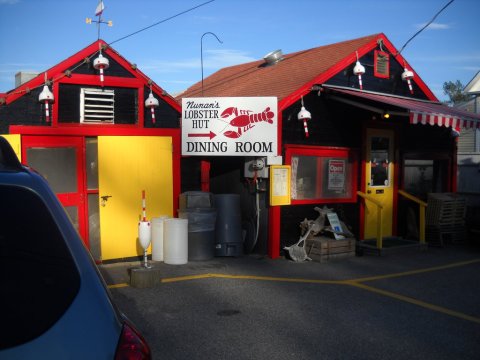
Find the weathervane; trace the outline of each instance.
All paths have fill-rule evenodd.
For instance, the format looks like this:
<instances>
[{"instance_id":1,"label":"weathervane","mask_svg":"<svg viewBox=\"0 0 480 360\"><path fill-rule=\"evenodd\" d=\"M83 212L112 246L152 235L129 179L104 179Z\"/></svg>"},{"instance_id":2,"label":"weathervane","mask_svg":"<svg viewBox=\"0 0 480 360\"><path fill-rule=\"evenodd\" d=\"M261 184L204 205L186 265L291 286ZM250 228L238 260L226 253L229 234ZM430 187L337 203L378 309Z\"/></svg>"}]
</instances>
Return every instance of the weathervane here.
<instances>
[{"instance_id":1,"label":"weathervane","mask_svg":"<svg viewBox=\"0 0 480 360\"><path fill-rule=\"evenodd\" d=\"M92 22L97 23L98 40L99 38L100 40L100 25L102 24L106 24L110 27L113 26L113 22L110 20L105 22L102 18L102 14L105 7L104 8L103 0L100 0L95 11L95 16L99 17L98 18L97 20L92 20L92 18L86 18L86 22L87 24L91 24Z\"/></svg>"}]
</instances>

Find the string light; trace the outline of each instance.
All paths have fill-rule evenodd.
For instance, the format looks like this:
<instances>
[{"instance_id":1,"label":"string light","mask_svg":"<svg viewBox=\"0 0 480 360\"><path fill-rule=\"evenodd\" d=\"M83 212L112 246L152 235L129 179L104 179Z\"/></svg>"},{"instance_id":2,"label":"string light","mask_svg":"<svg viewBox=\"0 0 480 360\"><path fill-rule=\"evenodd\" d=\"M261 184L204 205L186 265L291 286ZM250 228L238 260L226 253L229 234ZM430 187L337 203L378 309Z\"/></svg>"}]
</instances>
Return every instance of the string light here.
<instances>
[{"instance_id":1,"label":"string light","mask_svg":"<svg viewBox=\"0 0 480 360\"><path fill-rule=\"evenodd\" d=\"M47 72L45 72L45 84L42 91L39 95L39 102L43 102L45 105L45 110L46 122L49 123L50 121L50 117L49 104L54 102L54 97L47 84L48 84L47 76Z\"/></svg>"},{"instance_id":2,"label":"string light","mask_svg":"<svg viewBox=\"0 0 480 360\"><path fill-rule=\"evenodd\" d=\"M297 117L299 121L303 121L305 133L305 135L307 138L309 137L309 133L307 123L307 121L311 119L311 114L309 111L305 109L303 101L303 95L301 98L301 109L297 116Z\"/></svg>"},{"instance_id":3,"label":"string light","mask_svg":"<svg viewBox=\"0 0 480 360\"><path fill-rule=\"evenodd\" d=\"M164 23L177 17L187 13L210 3L214 2L216 0L210 0L203 3L171 16L151 25L129 34L107 44L108 46L144 31L160 24ZM29 92L41 86L41 85L33 88L27 88L20 90L13 91L9 92L6 96L0 99L0 105L7 104L8 100L10 96ZM99 51L97 51L90 56L85 58L84 61L73 68L65 71L70 73L72 73L79 67L90 61L90 57L91 58L95 57ZM52 84L57 82L67 75L64 73L58 77L51 80ZM89 18L86 23L90 23L92 22ZM112 25L109 20L108 25L110 26Z\"/></svg>"},{"instance_id":4,"label":"string light","mask_svg":"<svg viewBox=\"0 0 480 360\"><path fill-rule=\"evenodd\" d=\"M353 70L353 73L358 76L359 84L360 89L363 90L362 77L362 76L365 72L365 68L359 61L358 53L356 50L356 55L357 59L356 64Z\"/></svg>"},{"instance_id":5,"label":"string light","mask_svg":"<svg viewBox=\"0 0 480 360\"><path fill-rule=\"evenodd\" d=\"M152 123L155 124L155 108L159 106L159 101L153 96L152 87L150 83L150 93L148 97L145 102L145 106L151 110Z\"/></svg>"}]
</instances>

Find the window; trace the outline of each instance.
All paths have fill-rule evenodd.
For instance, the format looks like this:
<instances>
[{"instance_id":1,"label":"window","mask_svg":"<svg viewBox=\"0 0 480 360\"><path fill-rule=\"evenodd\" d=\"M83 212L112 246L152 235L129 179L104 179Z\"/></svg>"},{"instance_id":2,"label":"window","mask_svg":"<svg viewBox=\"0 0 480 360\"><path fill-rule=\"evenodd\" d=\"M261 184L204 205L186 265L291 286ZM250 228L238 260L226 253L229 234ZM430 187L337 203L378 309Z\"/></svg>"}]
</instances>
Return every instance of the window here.
<instances>
[{"instance_id":1,"label":"window","mask_svg":"<svg viewBox=\"0 0 480 360\"><path fill-rule=\"evenodd\" d=\"M292 174L291 177L291 192L292 204L344 202L356 202L357 178L357 170L358 166L356 157L353 150L345 148L287 146L286 153L286 163L291 165Z\"/></svg>"},{"instance_id":2,"label":"window","mask_svg":"<svg viewBox=\"0 0 480 360\"><path fill-rule=\"evenodd\" d=\"M403 189L409 193L422 199L427 200L427 194L433 192L445 192L450 190L450 183L448 180L448 175L451 171L451 167L449 158L440 154L405 154L403 161Z\"/></svg>"},{"instance_id":3,"label":"window","mask_svg":"<svg viewBox=\"0 0 480 360\"><path fill-rule=\"evenodd\" d=\"M377 137L373 136L371 139L370 156L370 161L371 165L370 170L370 179L369 186L390 186L391 182L389 170L390 168L389 163L392 159L389 159L390 147L390 141L389 137Z\"/></svg>"},{"instance_id":4,"label":"window","mask_svg":"<svg viewBox=\"0 0 480 360\"><path fill-rule=\"evenodd\" d=\"M48 206L35 191L18 186L0 185L0 245L0 280L5 293L0 300L2 312L2 326L5 330L0 339L0 349L15 346L31 340L45 332L63 315L74 299L80 287L80 276L62 233Z\"/></svg>"},{"instance_id":5,"label":"window","mask_svg":"<svg viewBox=\"0 0 480 360\"><path fill-rule=\"evenodd\" d=\"M114 96L114 90L87 88L82 88L80 96L80 123L114 123L114 105L115 101Z\"/></svg>"}]
</instances>

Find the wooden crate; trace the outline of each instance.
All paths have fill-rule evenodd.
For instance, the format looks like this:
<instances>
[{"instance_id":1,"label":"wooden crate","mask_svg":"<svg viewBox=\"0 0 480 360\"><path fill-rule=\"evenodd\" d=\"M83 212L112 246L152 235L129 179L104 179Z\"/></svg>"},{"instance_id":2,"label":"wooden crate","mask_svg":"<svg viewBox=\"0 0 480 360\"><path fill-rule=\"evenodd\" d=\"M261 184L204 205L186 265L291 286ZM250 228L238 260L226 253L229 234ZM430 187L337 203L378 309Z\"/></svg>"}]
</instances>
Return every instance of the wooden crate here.
<instances>
[{"instance_id":1,"label":"wooden crate","mask_svg":"<svg viewBox=\"0 0 480 360\"><path fill-rule=\"evenodd\" d=\"M308 255L313 261L324 262L332 260L337 260L355 256L355 252L356 240L353 238L349 238L337 240L323 236L318 236L307 240L306 245L306 250Z\"/></svg>"}]
</instances>

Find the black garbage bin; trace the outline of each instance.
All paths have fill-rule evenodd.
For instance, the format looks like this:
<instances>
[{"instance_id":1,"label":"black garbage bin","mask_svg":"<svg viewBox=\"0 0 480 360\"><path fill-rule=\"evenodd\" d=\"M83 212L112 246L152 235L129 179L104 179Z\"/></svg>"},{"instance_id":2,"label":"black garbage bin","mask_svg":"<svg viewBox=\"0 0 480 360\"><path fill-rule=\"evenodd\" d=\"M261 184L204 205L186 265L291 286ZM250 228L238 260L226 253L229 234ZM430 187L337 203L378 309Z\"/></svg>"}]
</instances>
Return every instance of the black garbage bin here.
<instances>
[{"instance_id":1,"label":"black garbage bin","mask_svg":"<svg viewBox=\"0 0 480 360\"><path fill-rule=\"evenodd\" d=\"M198 208L194 209L189 209L179 210L179 218L188 219L188 261L203 261L212 259L215 254L215 223L217 212L215 208Z\"/></svg>"},{"instance_id":2,"label":"black garbage bin","mask_svg":"<svg viewBox=\"0 0 480 360\"><path fill-rule=\"evenodd\" d=\"M216 194L214 197L214 201L217 212L217 216L215 230L215 256L230 256L237 257L243 255L243 241L241 221L240 194Z\"/></svg>"}]
</instances>

